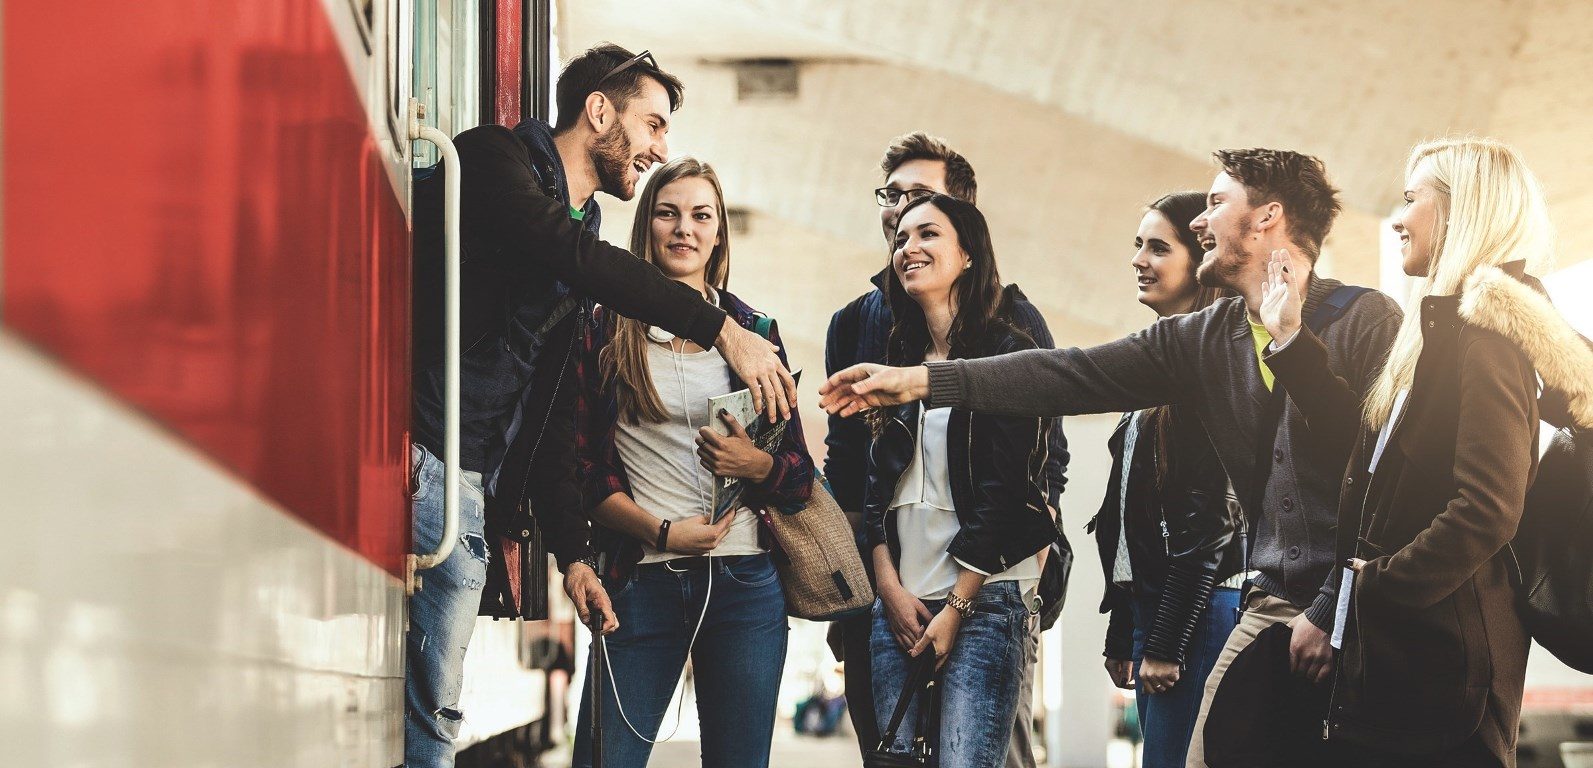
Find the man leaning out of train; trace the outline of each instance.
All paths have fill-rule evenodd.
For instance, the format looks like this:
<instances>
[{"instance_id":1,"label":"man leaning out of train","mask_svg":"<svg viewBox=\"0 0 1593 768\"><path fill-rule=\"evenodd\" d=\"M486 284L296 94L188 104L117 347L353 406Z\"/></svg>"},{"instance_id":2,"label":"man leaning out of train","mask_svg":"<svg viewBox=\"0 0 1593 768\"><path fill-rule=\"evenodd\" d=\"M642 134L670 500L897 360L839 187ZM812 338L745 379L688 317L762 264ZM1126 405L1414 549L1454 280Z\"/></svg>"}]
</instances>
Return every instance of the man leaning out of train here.
<instances>
[{"instance_id":1,"label":"man leaning out of train","mask_svg":"<svg viewBox=\"0 0 1593 768\"><path fill-rule=\"evenodd\" d=\"M453 744L464 715L458 707L463 661L479 606L488 563L487 533L525 540L537 524L565 575L565 589L585 621L595 611L605 632L618 624L601 585L575 478L571 363L593 301L718 351L740 379L753 385L758 405L771 418L789 413L795 398L794 383L771 344L627 250L598 241L598 191L628 201L642 172L667 158L668 123L683 94L680 81L660 69L652 57L604 43L571 59L557 82L558 125L529 120L512 130L491 124L463 132L455 140L461 168L461 275L460 540L447 560L427 572L411 604L407 637L406 764L411 768L454 765ZM416 481L413 540L417 551L433 550L441 538L444 424L443 243L443 169L419 173L414 189L414 385L412 470Z\"/></svg>"}]
</instances>

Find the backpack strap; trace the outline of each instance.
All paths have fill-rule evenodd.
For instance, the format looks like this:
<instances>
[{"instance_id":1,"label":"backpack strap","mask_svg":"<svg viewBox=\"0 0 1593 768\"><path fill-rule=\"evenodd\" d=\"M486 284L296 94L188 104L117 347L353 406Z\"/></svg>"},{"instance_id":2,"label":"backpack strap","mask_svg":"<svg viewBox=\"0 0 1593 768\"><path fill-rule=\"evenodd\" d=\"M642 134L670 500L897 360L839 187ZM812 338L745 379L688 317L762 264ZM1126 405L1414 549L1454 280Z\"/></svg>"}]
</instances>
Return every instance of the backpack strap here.
<instances>
[{"instance_id":1,"label":"backpack strap","mask_svg":"<svg viewBox=\"0 0 1593 768\"><path fill-rule=\"evenodd\" d=\"M1359 297L1372 290L1364 286L1342 285L1332 291L1315 310L1305 323L1314 333L1319 334L1329 325L1343 316Z\"/></svg>"},{"instance_id":2,"label":"backpack strap","mask_svg":"<svg viewBox=\"0 0 1593 768\"><path fill-rule=\"evenodd\" d=\"M754 316L753 330L766 340L771 340L776 327L776 321L771 317L761 314Z\"/></svg>"}]
</instances>

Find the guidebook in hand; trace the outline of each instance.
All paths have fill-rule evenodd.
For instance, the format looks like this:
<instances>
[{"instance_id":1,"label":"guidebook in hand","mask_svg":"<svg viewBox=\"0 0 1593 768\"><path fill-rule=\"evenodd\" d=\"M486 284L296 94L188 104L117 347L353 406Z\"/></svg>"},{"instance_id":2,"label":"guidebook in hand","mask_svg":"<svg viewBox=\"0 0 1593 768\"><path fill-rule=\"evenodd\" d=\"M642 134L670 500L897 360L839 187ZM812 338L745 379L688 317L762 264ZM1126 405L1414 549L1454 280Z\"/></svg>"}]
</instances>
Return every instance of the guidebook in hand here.
<instances>
[{"instance_id":1,"label":"guidebook in hand","mask_svg":"<svg viewBox=\"0 0 1593 768\"><path fill-rule=\"evenodd\" d=\"M777 450L784 436L789 418L771 424L754 407L750 388L709 398L710 424L717 434L727 437L731 434L729 427L719 415L721 411L726 412L742 425L756 447L771 454ZM728 513L738 508L740 498L748 481L743 478L715 476L713 486L713 507L711 522L716 524ZM793 373L793 378L799 382L802 374L800 370Z\"/></svg>"}]
</instances>

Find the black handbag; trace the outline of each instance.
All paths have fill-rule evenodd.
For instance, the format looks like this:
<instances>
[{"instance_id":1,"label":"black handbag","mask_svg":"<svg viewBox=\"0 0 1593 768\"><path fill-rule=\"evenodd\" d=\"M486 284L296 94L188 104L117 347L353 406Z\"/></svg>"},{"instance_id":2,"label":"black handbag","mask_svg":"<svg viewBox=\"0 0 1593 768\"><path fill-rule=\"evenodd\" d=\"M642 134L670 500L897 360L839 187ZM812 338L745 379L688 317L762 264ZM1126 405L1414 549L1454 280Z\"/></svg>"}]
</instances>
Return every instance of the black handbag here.
<instances>
[{"instance_id":1,"label":"black handbag","mask_svg":"<svg viewBox=\"0 0 1593 768\"><path fill-rule=\"evenodd\" d=\"M936 658L933 652L922 654L909 670L908 678L900 695L890 722L876 747L864 755L863 768L936 768L939 764L940 719L941 691L939 676L936 672ZM908 753L887 752L887 748L894 742L905 717L908 706L916 695L919 699L917 734Z\"/></svg>"}]
</instances>

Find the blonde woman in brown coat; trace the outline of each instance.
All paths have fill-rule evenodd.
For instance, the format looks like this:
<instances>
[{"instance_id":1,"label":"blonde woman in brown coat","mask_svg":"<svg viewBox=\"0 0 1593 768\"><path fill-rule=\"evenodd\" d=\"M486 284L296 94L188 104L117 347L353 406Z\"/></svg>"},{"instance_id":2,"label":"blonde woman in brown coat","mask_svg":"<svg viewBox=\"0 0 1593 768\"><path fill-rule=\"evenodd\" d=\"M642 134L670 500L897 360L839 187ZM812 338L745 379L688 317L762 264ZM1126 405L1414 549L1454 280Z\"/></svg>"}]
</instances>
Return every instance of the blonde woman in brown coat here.
<instances>
[{"instance_id":1,"label":"blonde woman in brown coat","mask_svg":"<svg viewBox=\"0 0 1593 768\"><path fill-rule=\"evenodd\" d=\"M1300 287L1307 276L1308 263L1283 251L1273 253L1261 317L1276 340L1265 359L1327 449L1350 453L1339 510L1339 554L1347 560L1341 589L1337 671L1324 733L1345 763L1359 766L1514 766L1529 637L1516 613L1506 545L1513 537L1538 464L1539 376L1546 385L1542 417L1593 426L1593 354L1552 307L1531 272L1541 270L1551 257L1552 234L1538 183L1511 147L1488 139L1452 139L1418 145L1406 163L1405 206L1395 217L1406 273L1418 280L1388 362L1363 403L1328 367L1323 346L1300 322Z\"/></svg>"}]
</instances>

